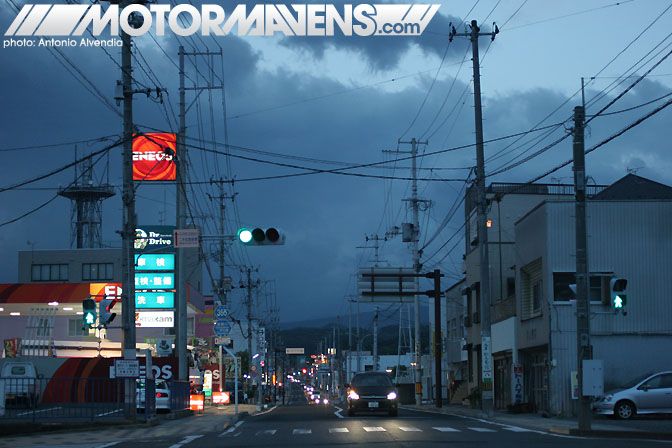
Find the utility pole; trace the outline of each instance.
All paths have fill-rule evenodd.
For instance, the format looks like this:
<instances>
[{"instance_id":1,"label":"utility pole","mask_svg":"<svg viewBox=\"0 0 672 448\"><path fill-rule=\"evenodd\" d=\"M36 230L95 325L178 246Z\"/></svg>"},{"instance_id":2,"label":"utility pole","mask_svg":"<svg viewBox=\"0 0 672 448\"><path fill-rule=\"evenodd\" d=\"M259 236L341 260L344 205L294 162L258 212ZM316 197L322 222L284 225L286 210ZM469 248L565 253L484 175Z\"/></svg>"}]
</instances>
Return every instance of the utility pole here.
<instances>
[{"instance_id":1,"label":"utility pole","mask_svg":"<svg viewBox=\"0 0 672 448\"><path fill-rule=\"evenodd\" d=\"M230 195L224 194L223 188L224 180L220 179L219 181L211 181L211 183L217 183L219 188L219 196L212 197L208 194L210 200L219 199L219 249L218 257L219 265L219 279L217 287L217 293L219 300L222 305L227 305L227 291L225 287L225 278L224 274L225 266L225 229L224 225L225 219L225 209L224 200L230 199L235 200L236 194Z\"/></svg>"},{"instance_id":2,"label":"utility pole","mask_svg":"<svg viewBox=\"0 0 672 448\"><path fill-rule=\"evenodd\" d=\"M580 402L578 416L578 430L590 430L591 424L590 396L583 395L584 372L582 361L592 359L592 349L590 343L590 305L588 292L589 288L589 274L587 252L587 246L585 176L584 136L585 110L583 106L576 106L574 110L573 151L574 164L575 202L576 262L576 286L577 298L576 302L577 314L577 351L578 385Z\"/></svg>"},{"instance_id":3,"label":"utility pole","mask_svg":"<svg viewBox=\"0 0 672 448\"><path fill-rule=\"evenodd\" d=\"M378 306L376 306L375 311L373 325L373 329L374 333L373 338L374 339L373 344L373 353L374 371L379 371L378 344Z\"/></svg>"},{"instance_id":4,"label":"utility pole","mask_svg":"<svg viewBox=\"0 0 672 448\"><path fill-rule=\"evenodd\" d=\"M352 349L352 300L348 298L348 310L349 314L348 325L348 355L346 363L347 367L346 370L346 374L345 383L349 384L351 379L352 363L352 353L351 355Z\"/></svg>"},{"instance_id":5,"label":"utility pole","mask_svg":"<svg viewBox=\"0 0 672 448\"><path fill-rule=\"evenodd\" d=\"M179 128L177 139L177 186L176 224L178 229L186 229L186 208L187 204L186 189L186 178L188 170L188 150L186 144L186 90L206 90L219 89L224 90L223 84L218 86L197 86L189 88L185 87L185 56L197 56L222 55L221 51L217 53L207 52L185 52L184 47L180 45L178 54L179 60ZM178 379L184 381L188 380L187 351L187 300L186 255L185 248L177 248L177 279L176 326L176 348L179 366L178 371Z\"/></svg>"},{"instance_id":6,"label":"utility pole","mask_svg":"<svg viewBox=\"0 0 672 448\"><path fill-rule=\"evenodd\" d=\"M122 31L122 48L121 52L122 66L123 128L123 188L122 197L123 205L122 240L122 335L123 359L136 360L135 296L135 277L134 242L136 225L132 159L133 117L133 110L132 106L133 94L131 58L131 49L132 41L131 36ZM135 420L137 411L135 401L135 379L125 379L125 392L126 418ZM120 8L128 6L131 2L127 0L122 0Z\"/></svg>"},{"instance_id":7,"label":"utility pole","mask_svg":"<svg viewBox=\"0 0 672 448\"><path fill-rule=\"evenodd\" d=\"M412 194L410 199L403 200L411 202L413 220L412 225L412 233L411 240L412 246L413 268L416 274L420 273L421 266L419 261L420 257L418 245L419 243L419 202L428 202L418 198L417 177L417 159L418 145L422 144L427 145L428 141L422 142L418 142L414 137L408 142L399 141L400 144L411 144L411 149L410 153L412 162L411 171L412 180L411 189ZM414 347L414 363L415 401L417 406L422 405L421 358L420 313L419 298L416 294L414 297L415 342ZM416 276L415 283L415 290L419 290L419 284ZM406 151L384 151L382 152L405 153L409 153Z\"/></svg>"},{"instance_id":8,"label":"utility pole","mask_svg":"<svg viewBox=\"0 0 672 448\"><path fill-rule=\"evenodd\" d=\"M493 392L491 342L491 329L490 306L491 300L489 262L489 253L487 231L487 205L485 183L483 136L480 79L480 68L478 44L478 38L483 35L489 35L493 41L499 30L494 23L492 33L481 33L476 20L471 20L471 33L456 33L454 27L450 23L450 41L456 36L467 36L471 39L474 85L474 105L475 117L477 165L476 170L477 202L477 218L479 253L480 271L480 287L481 343L482 364L481 375L482 380L481 389L482 410L490 417L494 414L494 396Z\"/></svg>"}]
</instances>

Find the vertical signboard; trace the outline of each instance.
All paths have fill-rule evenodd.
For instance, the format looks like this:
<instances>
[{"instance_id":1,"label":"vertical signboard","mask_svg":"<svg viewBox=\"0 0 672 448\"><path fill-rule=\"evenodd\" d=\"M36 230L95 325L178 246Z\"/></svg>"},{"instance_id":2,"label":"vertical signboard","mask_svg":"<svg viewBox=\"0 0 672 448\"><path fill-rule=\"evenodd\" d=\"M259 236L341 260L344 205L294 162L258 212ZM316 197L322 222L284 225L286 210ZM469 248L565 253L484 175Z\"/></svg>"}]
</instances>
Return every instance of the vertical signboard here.
<instances>
[{"instance_id":1,"label":"vertical signboard","mask_svg":"<svg viewBox=\"0 0 672 448\"><path fill-rule=\"evenodd\" d=\"M481 345L482 359L482 369L483 393L483 398L492 397L493 391L492 365L491 342L491 337L482 337Z\"/></svg>"}]
</instances>

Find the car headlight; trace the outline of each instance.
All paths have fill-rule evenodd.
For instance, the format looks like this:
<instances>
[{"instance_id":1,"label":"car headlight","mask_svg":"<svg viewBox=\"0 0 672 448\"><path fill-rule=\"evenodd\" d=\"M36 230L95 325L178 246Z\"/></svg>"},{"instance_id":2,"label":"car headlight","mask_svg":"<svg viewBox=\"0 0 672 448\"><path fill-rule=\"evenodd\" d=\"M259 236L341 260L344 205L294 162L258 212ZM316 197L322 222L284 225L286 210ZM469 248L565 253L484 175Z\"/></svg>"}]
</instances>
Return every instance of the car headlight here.
<instances>
[{"instance_id":1,"label":"car headlight","mask_svg":"<svg viewBox=\"0 0 672 448\"><path fill-rule=\"evenodd\" d=\"M325 405L328 404L329 400L328 402L328 399L324 398L326 399L323 399L323 402Z\"/></svg>"},{"instance_id":2,"label":"car headlight","mask_svg":"<svg viewBox=\"0 0 672 448\"><path fill-rule=\"evenodd\" d=\"M608 402L612 400L613 399L613 395L609 394L610 395L605 395L603 399L604 402Z\"/></svg>"},{"instance_id":3,"label":"car headlight","mask_svg":"<svg viewBox=\"0 0 672 448\"><path fill-rule=\"evenodd\" d=\"M397 398L397 396L396 392L392 391L394 392L390 392L387 396L388 401L389 400L393 400Z\"/></svg>"},{"instance_id":4,"label":"car headlight","mask_svg":"<svg viewBox=\"0 0 672 448\"><path fill-rule=\"evenodd\" d=\"M357 400L360 398L358 394L353 390L350 390L349 395L348 393L348 398L352 400Z\"/></svg>"}]
</instances>

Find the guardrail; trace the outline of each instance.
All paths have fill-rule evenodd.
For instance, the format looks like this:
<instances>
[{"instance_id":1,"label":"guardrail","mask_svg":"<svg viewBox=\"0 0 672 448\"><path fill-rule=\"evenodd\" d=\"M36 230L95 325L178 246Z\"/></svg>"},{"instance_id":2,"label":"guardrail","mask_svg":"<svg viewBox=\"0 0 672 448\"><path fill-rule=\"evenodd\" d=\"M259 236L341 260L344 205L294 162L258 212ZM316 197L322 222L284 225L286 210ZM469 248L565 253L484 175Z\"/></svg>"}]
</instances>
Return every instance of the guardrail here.
<instances>
[{"instance_id":1,"label":"guardrail","mask_svg":"<svg viewBox=\"0 0 672 448\"><path fill-rule=\"evenodd\" d=\"M4 414L0 405L0 422L15 421L27 422L52 421L106 421L126 419L125 386L123 379L98 378L1 378L0 384L4 382ZM189 383L184 381L168 382L170 389L170 412L189 409ZM156 412L154 399L148 401L149 409L141 408L136 409L138 420L150 419ZM136 402L138 398L138 389L135 390ZM147 391L153 391L154 387L150 386Z\"/></svg>"}]
</instances>

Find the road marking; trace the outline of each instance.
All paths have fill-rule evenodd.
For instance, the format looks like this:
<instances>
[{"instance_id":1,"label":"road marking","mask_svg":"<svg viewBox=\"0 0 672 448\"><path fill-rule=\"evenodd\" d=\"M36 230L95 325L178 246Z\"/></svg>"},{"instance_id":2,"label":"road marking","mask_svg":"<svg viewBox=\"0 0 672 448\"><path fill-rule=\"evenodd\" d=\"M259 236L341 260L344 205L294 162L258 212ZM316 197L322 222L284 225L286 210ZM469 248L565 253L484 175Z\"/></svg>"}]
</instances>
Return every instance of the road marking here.
<instances>
[{"instance_id":1,"label":"road marking","mask_svg":"<svg viewBox=\"0 0 672 448\"><path fill-rule=\"evenodd\" d=\"M263 415L271 412L277 408L277 405L276 405L271 408L265 411L261 412L260 412L254 415Z\"/></svg>"},{"instance_id":2,"label":"road marking","mask_svg":"<svg viewBox=\"0 0 672 448\"><path fill-rule=\"evenodd\" d=\"M182 441L176 444L170 446L169 448L179 448L186 444L190 443L192 441L201 437L203 437L203 435L189 435L191 436L186 436Z\"/></svg>"},{"instance_id":3,"label":"road marking","mask_svg":"<svg viewBox=\"0 0 672 448\"><path fill-rule=\"evenodd\" d=\"M441 432L461 432L461 431L454 428L448 427L434 427L432 428Z\"/></svg>"},{"instance_id":4,"label":"road marking","mask_svg":"<svg viewBox=\"0 0 672 448\"><path fill-rule=\"evenodd\" d=\"M343 418L345 417L340 414L343 410L343 409L335 405L333 406L338 410L334 412L334 416L335 415L339 418Z\"/></svg>"},{"instance_id":5,"label":"road marking","mask_svg":"<svg viewBox=\"0 0 672 448\"><path fill-rule=\"evenodd\" d=\"M478 432L495 432L497 431L492 429L480 427L468 427L470 430Z\"/></svg>"},{"instance_id":6,"label":"road marking","mask_svg":"<svg viewBox=\"0 0 672 448\"><path fill-rule=\"evenodd\" d=\"M111 442L101 445L96 446L95 448L105 448L116 445L122 442L118 441L116 442Z\"/></svg>"},{"instance_id":7,"label":"road marking","mask_svg":"<svg viewBox=\"0 0 672 448\"><path fill-rule=\"evenodd\" d=\"M242 420L238 422L235 425L227 429L226 431L219 435L219 437L222 437L235 431L239 426L243 424L243 422Z\"/></svg>"},{"instance_id":8,"label":"road marking","mask_svg":"<svg viewBox=\"0 0 672 448\"><path fill-rule=\"evenodd\" d=\"M412 427L399 427L400 430L407 432L421 432L422 430L418 428Z\"/></svg>"},{"instance_id":9,"label":"road marking","mask_svg":"<svg viewBox=\"0 0 672 448\"><path fill-rule=\"evenodd\" d=\"M537 432L539 431L534 431L529 429L513 426L503 426L502 428L505 430L516 432Z\"/></svg>"},{"instance_id":10,"label":"road marking","mask_svg":"<svg viewBox=\"0 0 672 448\"><path fill-rule=\"evenodd\" d=\"M386 430L382 427L364 427L363 429L368 432L386 432Z\"/></svg>"},{"instance_id":11,"label":"road marking","mask_svg":"<svg viewBox=\"0 0 672 448\"><path fill-rule=\"evenodd\" d=\"M104 416L121 412L123 412L123 409L116 409L118 410L111 411L106 413L98 414L95 416L98 417Z\"/></svg>"},{"instance_id":12,"label":"road marking","mask_svg":"<svg viewBox=\"0 0 672 448\"><path fill-rule=\"evenodd\" d=\"M52 411L62 409L61 407L54 407L56 408L51 408L40 410L39 410L24 412L16 414L18 416L31 415L34 413L39 413Z\"/></svg>"},{"instance_id":13,"label":"road marking","mask_svg":"<svg viewBox=\"0 0 672 448\"><path fill-rule=\"evenodd\" d=\"M332 433L347 433L349 432L348 428L329 428L329 432Z\"/></svg>"},{"instance_id":14,"label":"road marking","mask_svg":"<svg viewBox=\"0 0 672 448\"><path fill-rule=\"evenodd\" d=\"M268 430L258 431L255 435L257 436L266 434L267 435L275 435L277 431L276 429L270 429L272 430Z\"/></svg>"},{"instance_id":15,"label":"road marking","mask_svg":"<svg viewBox=\"0 0 672 448\"><path fill-rule=\"evenodd\" d=\"M299 435L299 434L303 435L308 434L312 434L312 430L308 429L294 429L293 432L294 435Z\"/></svg>"}]
</instances>

